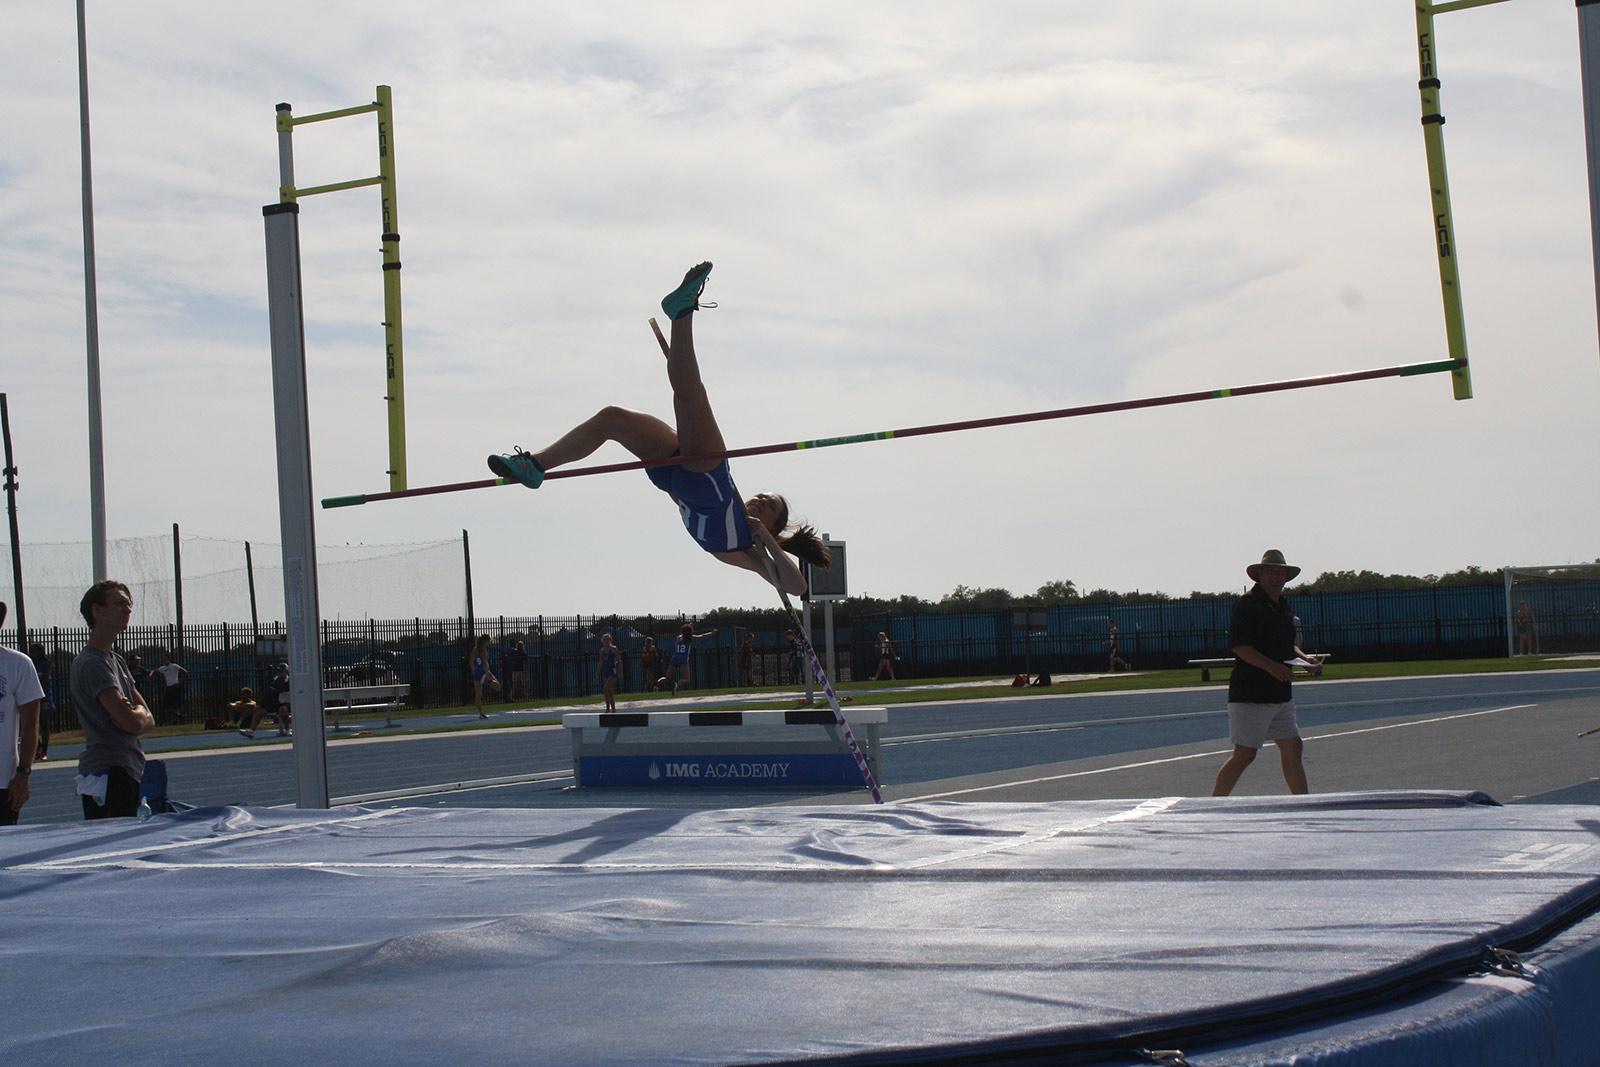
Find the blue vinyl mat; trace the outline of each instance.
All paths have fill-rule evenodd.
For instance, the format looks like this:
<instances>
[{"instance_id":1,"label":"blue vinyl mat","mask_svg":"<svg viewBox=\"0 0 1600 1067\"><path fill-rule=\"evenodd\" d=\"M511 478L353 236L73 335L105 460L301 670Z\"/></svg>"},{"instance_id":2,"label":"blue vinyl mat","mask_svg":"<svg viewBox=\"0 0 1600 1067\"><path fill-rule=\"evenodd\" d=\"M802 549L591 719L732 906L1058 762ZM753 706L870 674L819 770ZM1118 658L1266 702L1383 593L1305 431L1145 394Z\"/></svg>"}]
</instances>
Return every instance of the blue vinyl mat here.
<instances>
[{"instance_id":1,"label":"blue vinyl mat","mask_svg":"<svg viewBox=\"0 0 1600 1067\"><path fill-rule=\"evenodd\" d=\"M323 812L207 807L176 816L0 830L0 967L7 976L0 1062L725 1064L805 1061L867 1063L1139 1062L1139 1049L1185 1049L1193 1063L1417 1064L1419 1049L1464 1049L1433 1062L1466 1063L1515 1047L1518 1063L1600 1063L1591 1019L1600 977L1600 812L1591 806L1499 806L1480 794L1400 792L1279 798L744 808L712 811L645 809L345 809ZM1497 948L1523 954L1523 972L1485 973L1485 952Z\"/></svg>"}]
</instances>

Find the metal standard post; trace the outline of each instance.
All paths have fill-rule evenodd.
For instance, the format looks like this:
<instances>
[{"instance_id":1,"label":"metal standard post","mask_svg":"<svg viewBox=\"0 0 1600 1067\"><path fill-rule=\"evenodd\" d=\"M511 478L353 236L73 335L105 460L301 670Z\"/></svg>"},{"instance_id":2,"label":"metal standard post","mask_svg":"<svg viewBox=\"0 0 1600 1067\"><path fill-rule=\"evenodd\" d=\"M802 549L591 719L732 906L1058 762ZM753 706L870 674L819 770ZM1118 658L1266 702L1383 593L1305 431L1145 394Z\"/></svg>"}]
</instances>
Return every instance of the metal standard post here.
<instances>
[{"instance_id":1,"label":"metal standard post","mask_svg":"<svg viewBox=\"0 0 1600 1067\"><path fill-rule=\"evenodd\" d=\"M1513 575L1511 567L1504 567L1503 572L1503 590L1507 659L1512 658L1515 654L1511 600L1511 594Z\"/></svg>"},{"instance_id":2,"label":"metal standard post","mask_svg":"<svg viewBox=\"0 0 1600 1067\"><path fill-rule=\"evenodd\" d=\"M1425 0L1416 5L1417 33L1420 77L1419 88L1425 144L1434 218L1434 223L1448 350L1451 358L1464 361L1452 374L1453 393L1456 400L1472 398L1471 381L1468 367L1464 320L1442 132L1444 120L1439 103L1440 82L1436 74L1434 55L1433 17L1436 8Z\"/></svg>"},{"instance_id":3,"label":"metal standard post","mask_svg":"<svg viewBox=\"0 0 1600 1067\"><path fill-rule=\"evenodd\" d=\"M1577 0L1581 76L1584 98L1584 111L1590 193L1592 246L1595 266L1596 302L1600 308L1600 0Z\"/></svg>"},{"instance_id":4,"label":"metal standard post","mask_svg":"<svg viewBox=\"0 0 1600 1067\"><path fill-rule=\"evenodd\" d=\"M402 334L399 242L393 132L392 95L389 85L378 85L374 103L298 117L286 102L276 105L280 153L280 203L293 203L306 196L379 185L381 196L385 317L385 397L388 407L390 492L406 490L406 462ZM294 126L369 113L377 114L380 173L375 176L302 188L294 186L291 137Z\"/></svg>"},{"instance_id":5,"label":"metal standard post","mask_svg":"<svg viewBox=\"0 0 1600 1067\"><path fill-rule=\"evenodd\" d=\"M812 625L811 620L811 602L808 596L802 603L802 610L803 636L806 642L810 643ZM810 705L814 700L814 683L813 672L802 667L805 678L805 696L806 704Z\"/></svg>"},{"instance_id":6,"label":"metal standard post","mask_svg":"<svg viewBox=\"0 0 1600 1067\"><path fill-rule=\"evenodd\" d=\"M834 601L830 599L824 605L825 661L829 677L837 679L839 676L837 670L834 624Z\"/></svg>"},{"instance_id":7,"label":"metal standard post","mask_svg":"<svg viewBox=\"0 0 1600 1067\"><path fill-rule=\"evenodd\" d=\"M391 492L407 488L402 317L398 221L391 90L386 84L376 87L381 202L383 226L382 239L386 373L386 399L388 406L389 470Z\"/></svg>"},{"instance_id":8,"label":"metal standard post","mask_svg":"<svg viewBox=\"0 0 1600 1067\"><path fill-rule=\"evenodd\" d=\"M470 632L471 640L475 641L477 635L473 594L473 587L470 557L470 544L468 531L463 528L462 538L465 590L466 596L467 628Z\"/></svg>"},{"instance_id":9,"label":"metal standard post","mask_svg":"<svg viewBox=\"0 0 1600 1067\"><path fill-rule=\"evenodd\" d=\"M178 523L174 523L172 534L173 544L175 616L177 636L177 642L173 652L174 662L182 663L182 646L184 638L184 620L180 530Z\"/></svg>"},{"instance_id":10,"label":"metal standard post","mask_svg":"<svg viewBox=\"0 0 1600 1067\"><path fill-rule=\"evenodd\" d=\"M298 808L325 808L329 806L324 727L318 597L298 231L298 206L292 203L263 207L265 226L284 588L291 677L291 704L296 726L294 741Z\"/></svg>"}]
</instances>

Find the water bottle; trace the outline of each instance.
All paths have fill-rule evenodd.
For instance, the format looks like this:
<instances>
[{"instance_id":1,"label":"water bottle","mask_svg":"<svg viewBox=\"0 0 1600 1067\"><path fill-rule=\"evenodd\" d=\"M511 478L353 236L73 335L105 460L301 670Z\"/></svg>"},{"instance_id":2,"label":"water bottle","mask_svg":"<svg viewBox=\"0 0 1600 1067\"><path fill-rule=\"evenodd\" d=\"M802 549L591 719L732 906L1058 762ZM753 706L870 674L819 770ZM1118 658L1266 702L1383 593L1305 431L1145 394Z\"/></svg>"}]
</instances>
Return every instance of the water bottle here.
<instances>
[{"instance_id":1,"label":"water bottle","mask_svg":"<svg viewBox=\"0 0 1600 1067\"><path fill-rule=\"evenodd\" d=\"M148 821L152 815L152 810L147 797L141 796L140 804L137 810L137 820L142 823Z\"/></svg>"}]
</instances>

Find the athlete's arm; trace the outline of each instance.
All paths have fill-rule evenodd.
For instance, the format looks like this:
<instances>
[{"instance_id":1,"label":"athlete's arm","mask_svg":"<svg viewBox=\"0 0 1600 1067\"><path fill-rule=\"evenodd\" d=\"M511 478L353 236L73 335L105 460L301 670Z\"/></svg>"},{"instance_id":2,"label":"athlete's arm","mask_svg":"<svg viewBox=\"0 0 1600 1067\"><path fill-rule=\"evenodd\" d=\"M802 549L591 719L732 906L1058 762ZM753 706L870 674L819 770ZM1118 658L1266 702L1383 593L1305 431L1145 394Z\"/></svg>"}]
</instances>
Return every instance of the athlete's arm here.
<instances>
[{"instance_id":1,"label":"athlete's arm","mask_svg":"<svg viewBox=\"0 0 1600 1067\"><path fill-rule=\"evenodd\" d=\"M786 553L779 549L775 553L779 578L779 587L789 595L798 596L803 595L807 589L805 577ZM725 563L755 572L765 580L770 580L767 561L760 549L751 548L746 550L715 553L715 557ZM763 529L767 537L771 539L771 534Z\"/></svg>"}]
</instances>

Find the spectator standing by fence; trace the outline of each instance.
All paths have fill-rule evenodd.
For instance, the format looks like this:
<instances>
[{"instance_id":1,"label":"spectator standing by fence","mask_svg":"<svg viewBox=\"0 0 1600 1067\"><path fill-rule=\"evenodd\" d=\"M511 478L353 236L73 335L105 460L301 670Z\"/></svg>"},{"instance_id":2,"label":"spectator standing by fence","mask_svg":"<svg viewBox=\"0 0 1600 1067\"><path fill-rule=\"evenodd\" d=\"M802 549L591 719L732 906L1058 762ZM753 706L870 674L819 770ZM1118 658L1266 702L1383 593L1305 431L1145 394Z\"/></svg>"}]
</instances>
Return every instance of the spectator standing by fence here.
<instances>
[{"instance_id":1,"label":"spectator standing by fence","mask_svg":"<svg viewBox=\"0 0 1600 1067\"><path fill-rule=\"evenodd\" d=\"M660 671L660 652L653 638L646 636L644 640L640 656L645 688L652 691L656 689L661 676Z\"/></svg>"},{"instance_id":2,"label":"spectator standing by fence","mask_svg":"<svg viewBox=\"0 0 1600 1067\"><path fill-rule=\"evenodd\" d=\"M880 631L877 636L879 651L879 659L878 666L873 678L874 681L883 680L883 675L887 673L888 680L896 680L893 663L898 658L891 641L886 632Z\"/></svg>"},{"instance_id":3,"label":"spectator standing by fence","mask_svg":"<svg viewBox=\"0 0 1600 1067\"><path fill-rule=\"evenodd\" d=\"M1127 671L1132 669L1132 664L1121 655L1120 640L1120 631L1113 617L1107 616L1109 656L1108 671L1114 673L1120 670Z\"/></svg>"},{"instance_id":4,"label":"spectator standing by fence","mask_svg":"<svg viewBox=\"0 0 1600 1067\"><path fill-rule=\"evenodd\" d=\"M15 825L31 794L31 770L38 743L37 735L40 710L44 692L31 658L11 649L0 647L0 780L7 783L6 793L0 800L0 826ZM4 622L9 607L0 601L0 626Z\"/></svg>"},{"instance_id":5,"label":"spectator standing by fence","mask_svg":"<svg viewBox=\"0 0 1600 1067\"><path fill-rule=\"evenodd\" d=\"M479 719L488 719L487 713L483 710L483 695L486 688L498 693L502 691L501 683L492 671L490 654L491 636L484 632L477 638L471 658L471 667L475 705Z\"/></svg>"},{"instance_id":6,"label":"spectator standing by fence","mask_svg":"<svg viewBox=\"0 0 1600 1067\"><path fill-rule=\"evenodd\" d=\"M174 713L181 709L187 670L173 659L171 651L163 653L163 664L153 670L159 676L162 686L161 711L165 714Z\"/></svg>"},{"instance_id":7,"label":"spectator standing by fence","mask_svg":"<svg viewBox=\"0 0 1600 1067\"><path fill-rule=\"evenodd\" d=\"M754 675L754 632L746 632L740 645L739 652L739 677L741 686L754 687L756 683Z\"/></svg>"},{"instance_id":8,"label":"spectator standing by fence","mask_svg":"<svg viewBox=\"0 0 1600 1067\"><path fill-rule=\"evenodd\" d=\"M693 641L713 636L717 631L713 629L702 633L694 633L691 624L686 623L681 628L670 658L666 676L661 679L660 684L662 688L670 688L675 695L680 686L689 689L691 682L691 671L690 664Z\"/></svg>"},{"instance_id":9,"label":"spectator standing by fence","mask_svg":"<svg viewBox=\"0 0 1600 1067\"><path fill-rule=\"evenodd\" d=\"M1295 643L1294 617L1282 590L1299 573L1301 568L1289 565L1280 549L1265 551L1260 562L1245 569L1255 585L1232 609L1228 641L1236 660L1229 683L1228 704L1230 737L1235 749L1216 776L1213 796L1228 796L1263 744L1270 739L1278 746L1283 775L1291 793L1302 794L1309 792L1292 691L1293 669L1287 661L1304 655ZM1313 674L1321 674L1320 664L1309 667Z\"/></svg>"},{"instance_id":10,"label":"spectator standing by fence","mask_svg":"<svg viewBox=\"0 0 1600 1067\"><path fill-rule=\"evenodd\" d=\"M511 649L505 656L505 668L509 681L509 687L506 695L508 700L529 699L528 682L528 658L524 642L519 639L514 642Z\"/></svg>"},{"instance_id":11,"label":"spectator standing by fence","mask_svg":"<svg viewBox=\"0 0 1600 1067\"><path fill-rule=\"evenodd\" d=\"M43 644L34 643L29 646L29 657L33 664L42 690L42 696L38 714L38 738L35 756L35 762L48 760L51 719L56 707L51 690L50 677L50 659Z\"/></svg>"},{"instance_id":12,"label":"spectator standing by fence","mask_svg":"<svg viewBox=\"0 0 1600 1067\"><path fill-rule=\"evenodd\" d=\"M139 655L130 653L126 658L126 662L135 686L142 694L147 690L154 691L151 681L152 671L143 665Z\"/></svg>"},{"instance_id":13,"label":"spectator standing by fence","mask_svg":"<svg viewBox=\"0 0 1600 1067\"><path fill-rule=\"evenodd\" d=\"M801 647L796 630L791 627L786 630L786 639L788 643L788 654L792 681L796 683L803 682L802 667L802 654Z\"/></svg>"},{"instance_id":14,"label":"spectator standing by fence","mask_svg":"<svg viewBox=\"0 0 1600 1067\"><path fill-rule=\"evenodd\" d=\"M132 616L132 597L125 583L104 580L89 588L80 602L80 611L91 629L88 643L73 661L70 674L70 691L86 740L78 763L77 790L81 797L86 820L135 816L139 801L139 787L146 761L139 737L155 728L155 721L126 664L113 648Z\"/></svg>"},{"instance_id":15,"label":"spectator standing by fence","mask_svg":"<svg viewBox=\"0 0 1600 1067\"><path fill-rule=\"evenodd\" d=\"M615 698L616 690L621 667L621 655L614 643L612 635L608 633L600 636L600 676L606 711L614 713L616 709Z\"/></svg>"},{"instance_id":16,"label":"spectator standing by fence","mask_svg":"<svg viewBox=\"0 0 1600 1067\"><path fill-rule=\"evenodd\" d=\"M1530 602L1524 599L1519 602L1516 612L1516 626L1518 637L1518 655L1533 655L1539 652L1537 620Z\"/></svg>"}]
</instances>

